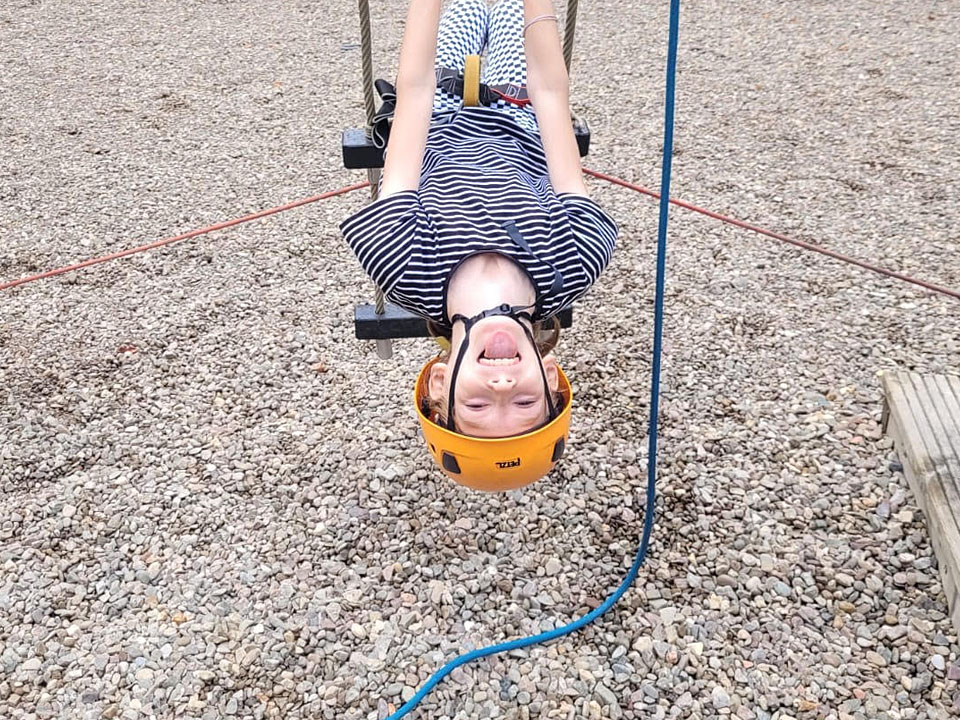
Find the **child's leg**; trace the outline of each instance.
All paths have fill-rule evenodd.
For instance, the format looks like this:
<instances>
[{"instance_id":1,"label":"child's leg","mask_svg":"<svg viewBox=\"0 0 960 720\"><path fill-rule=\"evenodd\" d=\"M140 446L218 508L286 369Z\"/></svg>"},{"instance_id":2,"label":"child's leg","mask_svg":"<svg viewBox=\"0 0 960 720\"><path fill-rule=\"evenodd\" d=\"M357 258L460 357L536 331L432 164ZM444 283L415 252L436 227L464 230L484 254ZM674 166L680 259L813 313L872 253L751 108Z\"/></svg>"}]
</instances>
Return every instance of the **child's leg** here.
<instances>
[{"instance_id":1,"label":"child's leg","mask_svg":"<svg viewBox=\"0 0 960 720\"><path fill-rule=\"evenodd\" d=\"M483 82L489 85L513 84L526 85L527 69L523 41L524 9L522 0L500 0L490 11L489 32L486 67L484 71ZM534 112L529 104L525 109L502 100L498 100L492 107L510 114L522 127L535 133L539 133Z\"/></svg>"},{"instance_id":2,"label":"child's leg","mask_svg":"<svg viewBox=\"0 0 960 720\"><path fill-rule=\"evenodd\" d=\"M444 11L439 25L436 58L436 66L464 70L466 55L480 55L487 41L488 23L488 10L485 0L453 0ZM447 112L459 110L462 103L461 98L444 92L437 88L434 101L434 112Z\"/></svg>"}]
</instances>

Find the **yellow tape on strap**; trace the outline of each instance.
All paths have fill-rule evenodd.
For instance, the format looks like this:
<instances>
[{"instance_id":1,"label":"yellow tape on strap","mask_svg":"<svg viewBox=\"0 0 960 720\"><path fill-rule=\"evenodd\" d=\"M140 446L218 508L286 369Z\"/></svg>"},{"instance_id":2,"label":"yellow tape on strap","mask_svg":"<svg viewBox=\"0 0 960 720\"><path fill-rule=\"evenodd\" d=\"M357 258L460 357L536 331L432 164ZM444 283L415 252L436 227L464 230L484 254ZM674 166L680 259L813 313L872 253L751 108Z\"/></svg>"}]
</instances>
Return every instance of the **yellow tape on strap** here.
<instances>
[{"instance_id":1,"label":"yellow tape on strap","mask_svg":"<svg viewBox=\"0 0 960 720\"><path fill-rule=\"evenodd\" d=\"M464 79L464 87L463 96L464 106L474 107L479 105L480 73L481 60L479 55L468 55L465 60Z\"/></svg>"}]
</instances>

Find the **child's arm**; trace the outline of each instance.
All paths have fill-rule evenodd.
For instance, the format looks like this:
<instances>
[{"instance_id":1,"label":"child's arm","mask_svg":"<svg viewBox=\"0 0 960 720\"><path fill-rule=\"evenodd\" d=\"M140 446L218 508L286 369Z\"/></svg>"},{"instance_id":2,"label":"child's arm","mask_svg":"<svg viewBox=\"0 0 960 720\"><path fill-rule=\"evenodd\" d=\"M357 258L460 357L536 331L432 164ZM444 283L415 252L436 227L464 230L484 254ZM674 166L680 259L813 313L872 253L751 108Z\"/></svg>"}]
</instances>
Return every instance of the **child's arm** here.
<instances>
[{"instance_id":1,"label":"child's arm","mask_svg":"<svg viewBox=\"0 0 960 720\"><path fill-rule=\"evenodd\" d=\"M551 183L556 193L587 194L580 163L579 152L572 126L569 105L569 78L564 64L557 23L547 20L530 25L525 34L525 49L528 67L527 91L536 113L548 166ZM551 0L524 0L525 25L540 16L554 14Z\"/></svg>"},{"instance_id":2,"label":"child's arm","mask_svg":"<svg viewBox=\"0 0 960 720\"><path fill-rule=\"evenodd\" d=\"M442 0L411 0L408 11L399 62L397 85L397 102L388 144L381 188L381 197L408 190L416 190L419 185L420 173L432 112L436 81L434 63Z\"/></svg>"}]
</instances>

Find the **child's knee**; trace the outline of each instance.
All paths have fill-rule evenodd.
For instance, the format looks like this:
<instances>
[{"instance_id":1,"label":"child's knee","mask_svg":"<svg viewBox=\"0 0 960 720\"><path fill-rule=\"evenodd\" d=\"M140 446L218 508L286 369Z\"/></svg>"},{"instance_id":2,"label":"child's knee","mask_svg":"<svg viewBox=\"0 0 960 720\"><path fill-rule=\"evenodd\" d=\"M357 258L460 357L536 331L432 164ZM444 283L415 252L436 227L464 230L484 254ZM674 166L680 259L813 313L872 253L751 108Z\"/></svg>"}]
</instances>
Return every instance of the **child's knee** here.
<instances>
[{"instance_id":1,"label":"child's knee","mask_svg":"<svg viewBox=\"0 0 960 720\"><path fill-rule=\"evenodd\" d=\"M489 24L489 11L485 0L454 0L446 9L444 14L447 18L447 22L452 22L453 27L457 27L461 32L465 30L480 32L485 40Z\"/></svg>"},{"instance_id":2,"label":"child's knee","mask_svg":"<svg viewBox=\"0 0 960 720\"><path fill-rule=\"evenodd\" d=\"M453 0L448 7L446 11L457 11L464 14L486 18L489 12L486 0Z\"/></svg>"},{"instance_id":3,"label":"child's knee","mask_svg":"<svg viewBox=\"0 0 960 720\"><path fill-rule=\"evenodd\" d=\"M523 12L523 0L498 0L489 11L491 17L498 16L505 14L515 15L519 14L522 18Z\"/></svg>"},{"instance_id":4,"label":"child's knee","mask_svg":"<svg viewBox=\"0 0 960 720\"><path fill-rule=\"evenodd\" d=\"M523 4L522 0L499 0L489 11L489 16L491 28L497 28L502 32L506 31L511 33L519 31L523 24L524 12Z\"/></svg>"}]
</instances>

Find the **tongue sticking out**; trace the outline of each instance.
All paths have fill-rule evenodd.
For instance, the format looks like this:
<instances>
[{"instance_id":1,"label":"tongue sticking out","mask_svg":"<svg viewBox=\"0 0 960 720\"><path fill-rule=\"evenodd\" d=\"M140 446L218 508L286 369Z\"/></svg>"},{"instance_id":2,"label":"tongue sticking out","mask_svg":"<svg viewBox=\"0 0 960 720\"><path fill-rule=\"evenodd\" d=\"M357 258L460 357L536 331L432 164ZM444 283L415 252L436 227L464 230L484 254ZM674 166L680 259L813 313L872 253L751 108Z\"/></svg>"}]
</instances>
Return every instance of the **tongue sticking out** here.
<instances>
[{"instance_id":1,"label":"tongue sticking out","mask_svg":"<svg viewBox=\"0 0 960 720\"><path fill-rule=\"evenodd\" d=\"M487 340L483 349L483 356L489 359L495 359L514 358L518 352L518 348L516 343L511 335L504 331L496 331Z\"/></svg>"}]
</instances>

